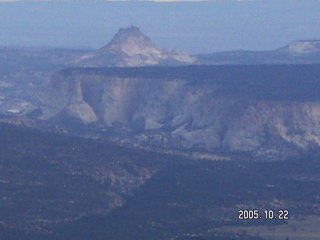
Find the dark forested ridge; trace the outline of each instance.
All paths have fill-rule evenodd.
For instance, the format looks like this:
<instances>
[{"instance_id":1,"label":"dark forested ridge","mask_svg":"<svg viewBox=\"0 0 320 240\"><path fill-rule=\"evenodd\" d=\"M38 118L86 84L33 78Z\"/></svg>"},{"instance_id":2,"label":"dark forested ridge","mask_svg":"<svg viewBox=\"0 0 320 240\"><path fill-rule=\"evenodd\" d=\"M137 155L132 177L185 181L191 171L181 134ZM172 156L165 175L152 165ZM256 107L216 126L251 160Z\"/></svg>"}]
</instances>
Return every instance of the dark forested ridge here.
<instances>
[{"instance_id":1,"label":"dark forested ridge","mask_svg":"<svg viewBox=\"0 0 320 240\"><path fill-rule=\"evenodd\" d=\"M250 164L246 162L239 163L233 162L196 162L184 164L174 164L160 171L140 188L136 190L135 195L129 198L126 205L116 210L106 217L86 217L58 231L57 236L69 239L93 239L169 239L173 238L180 239L201 239L260 239L245 235L222 234L214 230L222 226L241 226L266 225L270 226L287 225L288 221L274 220L257 220L241 221L237 219L239 209L258 209L262 211L266 209L290 209L290 218L294 219L298 216L319 215L318 197L319 187L313 179L319 177L318 171L320 166L318 160L310 161L307 165L299 160L293 162L288 167L288 162L266 163L260 163ZM287 236L293 236L291 231Z\"/></svg>"},{"instance_id":2,"label":"dark forested ridge","mask_svg":"<svg viewBox=\"0 0 320 240\"><path fill-rule=\"evenodd\" d=\"M43 133L29 129L16 127L0 123L0 168L1 176L0 186L1 196L0 200L1 222L4 229L21 229L21 231L38 231L42 232L51 229L55 226L69 222L88 214L106 214L112 209L122 205L124 201L124 196L131 193L133 189L141 185L146 179L150 178L167 159L161 158L154 154L149 154L126 149L110 144L96 142L73 137Z\"/></svg>"},{"instance_id":3,"label":"dark forested ridge","mask_svg":"<svg viewBox=\"0 0 320 240\"><path fill-rule=\"evenodd\" d=\"M1 223L0 236L3 240L19 239L90 240L110 239L114 240L173 239L221 240L232 239L257 240L263 238L245 234L217 231L222 226L241 226L264 225L275 226L287 224L287 221L241 221L237 219L239 208L276 209L289 209L291 220L299 216L319 215L319 187L318 183L320 169L319 153L315 151L306 156L285 161L257 162L243 160L233 161L216 161L181 159L165 155L147 153L118 147L111 144L71 137L38 132L38 131L1 124L0 129L1 146L0 151L1 192L0 219Z\"/></svg>"}]
</instances>

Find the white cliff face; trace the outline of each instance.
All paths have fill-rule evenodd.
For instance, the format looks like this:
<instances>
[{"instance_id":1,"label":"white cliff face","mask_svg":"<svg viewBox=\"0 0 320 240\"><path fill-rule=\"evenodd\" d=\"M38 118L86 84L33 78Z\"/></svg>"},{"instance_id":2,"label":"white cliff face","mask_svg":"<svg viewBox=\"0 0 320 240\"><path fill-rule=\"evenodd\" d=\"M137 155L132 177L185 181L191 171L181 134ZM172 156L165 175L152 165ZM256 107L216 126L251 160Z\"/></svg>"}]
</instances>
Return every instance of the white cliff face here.
<instances>
[{"instance_id":1,"label":"white cliff face","mask_svg":"<svg viewBox=\"0 0 320 240\"><path fill-rule=\"evenodd\" d=\"M98 119L97 118L92 108L87 103L83 102L81 103L77 103L71 104L67 107L66 111L67 110L71 117L74 117L79 119L86 124L91 123L97 122Z\"/></svg>"},{"instance_id":2,"label":"white cliff face","mask_svg":"<svg viewBox=\"0 0 320 240\"><path fill-rule=\"evenodd\" d=\"M300 40L302 41L295 41L289 44L287 48L287 49L290 54L296 55L300 55L313 53L320 52L320 40L304 40L306 41Z\"/></svg>"},{"instance_id":3,"label":"white cliff face","mask_svg":"<svg viewBox=\"0 0 320 240\"><path fill-rule=\"evenodd\" d=\"M179 62L184 63L191 64L196 62L196 58L192 56L187 53L180 50L174 50L172 51L171 51L169 56Z\"/></svg>"},{"instance_id":4,"label":"white cliff face","mask_svg":"<svg viewBox=\"0 0 320 240\"><path fill-rule=\"evenodd\" d=\"M195 58L181 51L170 52L157 46L136 27L132 26L132 27L120 29L111 41L105 46L93 53L83 55L77 62L89 66L134 66L155 65L162 64L166 61L174 60L178 63L183 64L191 63L195 62Z\"/></svg>"},{"instance_id":5,"label":"white cliff face","mask_svg":"<svg viewBox=\"0 0 320 240\"><path fill-rule=\"evenodd\" d=\"M133 111L135 111L136 91L135 92L136 80L128 81L127 79L123 79L119 78L106 83L102 86L104 90L101 97L101 103L104 105L101 117L103 122L109 126L112 126L113 123L120 123L124 125L128 124L132 117Z\"/></svg>"},{"instance_id":6,"label":"white cliff face","mask_svg":"<svg viewBox=\"0 0 320 240\"><path fill-rule=\"evenodd\" d=\"M237 119L229 125L223 143L227 147L232 150L241 151L241 150L252 151L257 150L267 143L267 136L280 139L285 142L306 150L310 146L320 146L320 124L319 120L320 114L320 102L292 102L270 101L249 102L244 110L239 113Z\"/></svg>"},{"instance_id":7,"label":"white cliff face","mask_svg":"<svg viewBox=\"0 0 320 240\"><path fill-rule=\"evenodd\" d=\"M134 129L138 128L140 132L165 131L174 139L180 139L177 143L185 147L200 147L208 150L221 149L232 151L265 152L271 149L287 146L302 150L315 146L320 146L320 102L309 100L287 100L264 98L250 98L232 93L225 92L221 95L221 87L215 84L199 82L181 78L153 78L108 76L102 74L92 75L81 74L67 78L69 83L62 91L67 97L61 111L67 109L73 117L80 119L85 124L96 122L102 123L111 128L115 123L128 129Z\"/></svg>"}]
</instances>

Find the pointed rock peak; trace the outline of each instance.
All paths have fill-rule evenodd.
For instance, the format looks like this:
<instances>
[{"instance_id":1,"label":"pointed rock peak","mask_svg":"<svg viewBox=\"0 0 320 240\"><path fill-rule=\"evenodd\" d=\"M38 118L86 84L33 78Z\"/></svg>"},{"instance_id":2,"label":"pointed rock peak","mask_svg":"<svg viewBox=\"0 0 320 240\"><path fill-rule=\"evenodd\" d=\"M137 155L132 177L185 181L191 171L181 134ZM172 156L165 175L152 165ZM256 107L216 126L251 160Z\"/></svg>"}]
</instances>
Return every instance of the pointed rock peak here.
<instances>
[{"instance_id":1,"label":"pointed rock peak","mask_svg":"<svg viewBox=\"0 0 320 240\"><path fill-rule=\"evenodd\" d=\"M118 32L108 44L99 50L98 49L98 54L102 55L108 53L116 54L120 57L125 58L135 58L131 61L136 61L137 58L139 58L139 63L133 63L137 65L142 65L142 62L146 62L150 64L157 64L162 59L167 58L168 53L163 49L155 45L151 42L150 38L146 37L137 27L133 26L127 28L121 28Z\"/></svg>"},{"instance_id":2,"label":"pointed rock peak","mask_svg":"<svg viewBox=\"0 0 320 240\"><path fill-rule=\"evenodd\" d=\"M138 27L132 26L131 27L125 28L120 28L116 35L115 35L111 41L108 45L110 46L111 45L119 44L134 40L142 42L147 42L151 43L151 40L142 33Z\"/></svg>"},{"instance_id":3,"label":"pointed rock peak","mask_svg":"<svg viewBox=\"0 0 320 240\"><path fill-rule=\"evenodd\" d=\"M117 66L134 66L155 65L167 63L173 64L186 63L191 63L195 61L194 57L182 52L170 52L152 43L151 39L143 34L138 27L133 26L126 28L122 28L118 31L110 42L106 45L93 53L84 55L78 60L89 66L102 66L106 65Z\"/></svg>"},{"instance_id":4,"label":"pointed rock peak","mask_svg":"<svg viewBox=\"0 0 320 240\"><path fill-rule=\"evenodd\" d=\"M116 36L121 36L140 35L144 35L140 30L138 27L132 25L131 27L125 28L120 28Z\"/></svg>"}]
</instances>

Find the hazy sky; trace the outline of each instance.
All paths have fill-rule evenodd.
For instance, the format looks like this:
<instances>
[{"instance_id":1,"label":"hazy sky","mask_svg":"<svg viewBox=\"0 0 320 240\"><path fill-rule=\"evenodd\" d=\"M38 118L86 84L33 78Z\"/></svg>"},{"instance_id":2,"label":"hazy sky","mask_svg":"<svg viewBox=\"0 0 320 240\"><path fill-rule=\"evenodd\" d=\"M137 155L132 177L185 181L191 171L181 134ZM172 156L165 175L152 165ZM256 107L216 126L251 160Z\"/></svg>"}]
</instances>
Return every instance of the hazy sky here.
<instances>
[{"instance_id":1,"label":"hazy sky","mask_svg":"<svg viewBox=\"0 0 320 240\"><path fill-rule=\"evenodd\" d=\"M224 0L197 2L152 2L132 1L126 2L116 1L20 1L7 2L0 0L0 46L36 46L73 47L86 46L97 48L107 43L117 31L121 27L136 25L157 44L166 48L177 48L194 53L210 52L237 49L261 50L278 48L295 39L320 39L320 0L258 0L246 1Z\"/></svg>"}]
</instances>

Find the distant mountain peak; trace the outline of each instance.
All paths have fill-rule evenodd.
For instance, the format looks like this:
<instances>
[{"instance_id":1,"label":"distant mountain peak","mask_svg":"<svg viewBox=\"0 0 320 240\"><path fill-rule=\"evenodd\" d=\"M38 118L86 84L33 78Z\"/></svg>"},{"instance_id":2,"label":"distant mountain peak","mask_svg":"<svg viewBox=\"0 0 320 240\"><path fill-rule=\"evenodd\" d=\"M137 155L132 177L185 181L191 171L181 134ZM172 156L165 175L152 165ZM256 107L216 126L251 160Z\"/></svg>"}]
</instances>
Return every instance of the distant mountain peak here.
<instances>
[{"instance_id":1,"label":"distant mountain peak","mask_svg":"<svg viewBox=\"0 0 320 240\"><path fill-rule=\"evenodd\" d=\"M138 27L132 26L131 27L125 28L120 28L116 35L113 38L109 44L115 44L130 40L132 38L137 38L137 39L151 42L151 40L142 33Z\"/></svg>"},{"instance_id":2,"label":"distant mountain peak","mask_svg":"<svg viewBox=\"0 0 320 240\"><path fill-rule=\"evenodd\" d=\"M93 53L82 56L78 61L87 66L135 66L152 65L167 64L165 63L174 64L181 64L192 63L196 60L186 53L179 51L168 51L153 44L150 38L145 35L137 26L131 26L127 28L120 28L110 42L106 45Z\"/></svg>"},{"instance_id":3,"label":"distant mountain peak","mask_svg":"<svg viewBox=\"0 0 320 240\"><path fill-rule=\"evenodd\" d=\"M118 51L127 54L128 56L141 55L148 57L148 56L152 56L162 58L166 57L166 52L152 43L150 38L149 38L142 33L138 27L133 26L126 28L120 28L119 30L108 44L99 50L100 52L107 51Z\"/></svg>"}]
</instances>

